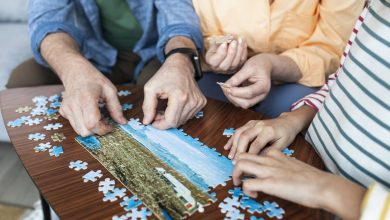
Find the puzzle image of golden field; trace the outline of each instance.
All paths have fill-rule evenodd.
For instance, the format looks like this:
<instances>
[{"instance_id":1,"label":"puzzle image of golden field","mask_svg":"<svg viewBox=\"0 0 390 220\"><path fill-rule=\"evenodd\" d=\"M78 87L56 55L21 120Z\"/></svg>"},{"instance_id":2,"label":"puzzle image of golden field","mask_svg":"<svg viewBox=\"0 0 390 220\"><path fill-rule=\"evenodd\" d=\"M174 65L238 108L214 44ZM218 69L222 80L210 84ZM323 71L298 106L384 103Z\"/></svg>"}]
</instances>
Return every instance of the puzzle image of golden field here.
<instances>
[{"instance_id":1,"label":"puzzle image of golden field","mask_svg":"<svg viewBox=\"0 0 390 220\"><path fill-rule=\"evenodd\" d=\"M212 188L225 183L227 181L233 168L230 160L204 145L200 142L177 129L162 131L141 124L133 118L127 125L117 125L112 133L102 136L92 136L85 138L79 137L75 139L88 151L135 195L160 219L164 219L168 216L173 219L183 219L211 203L214 199L208 192Z\"/></svg>"}]
</instances>

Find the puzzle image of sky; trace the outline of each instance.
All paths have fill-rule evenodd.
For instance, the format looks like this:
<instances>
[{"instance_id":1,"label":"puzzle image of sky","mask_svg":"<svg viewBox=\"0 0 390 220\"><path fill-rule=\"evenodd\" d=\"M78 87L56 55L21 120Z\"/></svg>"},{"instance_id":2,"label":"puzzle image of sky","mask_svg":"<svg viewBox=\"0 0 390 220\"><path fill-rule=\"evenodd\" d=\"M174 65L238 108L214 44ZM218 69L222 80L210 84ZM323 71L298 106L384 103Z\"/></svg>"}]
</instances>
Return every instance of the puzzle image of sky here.
<instances>
[{"instance_id":1,"label":"puzzle image of sky","mask_svg":"<svg viewBox=\"0 0 390 220\"><path fill-rule=\"evenodd\" d=\"M119 180L135 195L160 219L165 219L164 213L169 215L173 219L182 219L186 216L192 214L203 207L208 205L215 199L208 194L209 188L224 184L228 180L233 168L231 161L203 144L194 138L177 129L162 131L140 124L138 120L131 119L127 125L117 125L113 132L103 136L77 137L76 140L82 145Z\"/></svg>"}]
</instances>

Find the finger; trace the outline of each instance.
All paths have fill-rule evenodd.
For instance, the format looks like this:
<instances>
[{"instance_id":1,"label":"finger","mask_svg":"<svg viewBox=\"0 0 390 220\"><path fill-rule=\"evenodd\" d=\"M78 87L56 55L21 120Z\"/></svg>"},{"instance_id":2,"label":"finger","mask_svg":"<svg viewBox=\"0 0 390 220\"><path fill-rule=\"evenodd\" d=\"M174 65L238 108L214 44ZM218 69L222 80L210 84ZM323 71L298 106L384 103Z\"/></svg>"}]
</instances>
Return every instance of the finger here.
<instances>
[{"instance_id":1,"label":"finger","mask_svg":"<svg viewBox=\"0 0 390 220\"><path fill-rule=\"evenodd\" d=\"M111 131L112 130L112 126L108 124L108 121L106 124L106 120L102 118L102 116L98 107L98 103L93 103L93 101L92 101L85 105L87 106L82 108L83 119L87 129L92 132L99 135L103 135Z\"/></svg>"},{"instance_id":2,"label":"finger","mask_svg":"<svg viewBox=\"0 0 390 220\"><path fill-rule=\"evenodd\" d=\"M276 149L270 148L267 153L266 155L270 157L274 157L272 158L279 160L283 160L289 158L289 157L283 154L280 150Z\"/></svg>"},{"instance_id":3,"label":"finger","mask_svg":"<svg viewBox=\"0 0 390 220\"><path fill-rule=\"evenodd\" d=\"M81 136L86 137L90 135L92 135L92 131L88 130L86 126L83 118L82 109L80 105L73 105L71 108L72 113L70 117L71 117L75 124L76 128L76 129Z\"/></svg>"},{"instance_id":4,"label":"finger","mask_svg":"<svg viewBox=\"0 0 390 220\"><path fill-rule=\"evenodd\" d=\"M241 153L246 152L248 148L250 143L256 138L259 132L256 128L257 127L252 127L252 128L247 130L241 134L239 139L237 143L237 147L236 156Z\"/></svg>"},{"instance_id":5,"label":"finger","mask_svg":"<svg viewBox=\"0 0 390 220\"><path fill-rule=\"evenodd\" d=\"M227 150L231 149L233 141L233 136L232 138L231 136L226 144L225 143L224 150Z\"/></svg>"},{"instance_id":6,"label":"finger","mask_svg":"<svg viewBox=\"0 0 390 220\"><path fill-rule=\"evenodd\" d=\"M255 154L259 154L262 149L269 143L273 140L274 140L274 136L267 132L260 132L260 133L256 139L251 143L248 153Z\"/></svg>"},{"instance_id":7,"label":"finger","mask_svg":"<svg viewBox=\"0 0 390 220\"><path fill-rule=\"evenodd\" d=\"M256 198L258 194L258 192L263 192L269 194L274 195L276 194L272 191L278 188L272 186L272 182L270 178L263 178L261 179L248 179L243 182L243 186L242 187L245 194L253 198Z\"/></svg>"},{"instance_id":8,"label":"finger","mask_svg":"<svg viewBox=\"0 0 390 220\"><path fill-rule=\"evenodd\" d=\"M267 92L267 89L262 87L262 81L261 83L260 81L253 84L247 86L237 87L233 87L227 88L227 92L231 95L235 97L246 99L250 99L263 94Z\"/></svg>"},{"instance_id":9,"label":"finger","mask_svg":"<svg viewBox=\"0 0 390 220\"><path fill-rule=\"evenodd\" d=\"M238 42L235 40L233 40L229 45L227 52L227 54L225 58L220 64L218 67L218 69L220 69L224 71L231 69L232 63L234 59L236 56L237 52Z\"/></svg>"},{"instance_id":10,"label":"finger","mask_svg":"<svg viewBox=\"0 0 390 220\"><path fill-rule=\"evenodd\" d=\"M243 52L241 56L240 63L242 64L247 60L248 54L248 48L247 43L245 39L243 39Z\"/></svg>"},{"instance_id":11,"label":"finger","mask_svg":"<svg viewBox=\"0 0 390 220\"><path fill-rule=\"evenodd\" d=\"M244 109L247 109L251 107L257 103L256 100L257 97L252 99L245 99L233 96L229 93L227 93L227 96L230 102L232 102L235 106L240 107Z\"/></svg>"},{"instance_id":12,"label":"finger","mask_svg":"<svg viewBox=\"0 0 390 220\"><path fill-rule=\"evenodd\" d=\"M227 54L227 43L224 43L220 45L215 53L211 55L210 56L207 62L208 62L209 65L214 68L217 68L220 64L225 58Z\"/></svg>"},{"instance_id":13,"label":"finger","mask_svg":"<svg viewBox=\"0 0 390 220\"><path fill-rule=\"evenodd\" d=\"M143 124L147 125L151 123L155 119L157 106L158 104L158 96L156 92L155 92L146 85L144 88L144 98L143 105L142 107L144 116L143 120Z\"/></svg>"},{"instance_id":14,"label":"finger","mask_svg":"<svg viewBox=\"0 0 390 220\"><path fill-rule=\"evenodd\" d=\"M251 161L262 165L271 167L275 166L275 164L279 162L275 160L276 159L270 157L257 155L253 154L245 153L241 153L243 154L237 155L236 159L236 163L243 160Z\"/></svg>"},{"instance_id":15,"label":"finger","mask_svg":"<svg viewBox=\"0 0 390 220\"><path fill-rule=\"evenodd\" d=\"M116 89L114 89L110 87L105 87L107 88L103 88L103 92L102 97L105 101L106 103L107 109L109 112L111 116L117 123L122 124L124 124L128 121L124 118L122 108L118 98Z\"/></svg>"},{"instance_id":16,"label":"finger","mask_svg":"<svg viewBox=\"0 0 390 220\"><path fill-rule=\"evenodd\" d=\"M253 71L248 67L244 64L243 68L239 69L241 70L239 71L233 75L230 79L225 82L225 84L231 87L236 87L238 86L249 79L253 74Z\"/></svg>"},{"instance_id":17,"label":"finger","mask_svg":"<svg viewBox=\"0 0 390 220\"><path fill-rule=\"evenodd\" d=\"M113 126L105 119L101 119L98 123L96 127L93 129L92 130L93 133L100 135L104 135L112 131L113 130Z\"/></svg>"},{"instance_id":18,"label":"finger","mask_svg":"<svg viewBox=\"0 0 390 220\"><path fill-rule=\"evenodd\" d=\"M266 178L272 176L272 169L263 165L260 165L259 163L247 160L241 160L236 162L232 175L233 183L238 186L241 182L241 177L244 173L247 175L254 175L258 178Z\"/></svg>"},{"instance_id":19,"label":"finger","mask_svg":"<svg viewBox=\"0 0 390 220\"><path fill-rule=\"evenodd\" d=\"M208 50L207 51L205 56L206 60L209 60L209 57L216 53L218 48L218 46L215 41L212 41Z\"/></svg>"},{"instance_id":20,"label":"finger","mask_svg":"<svg viewBox=\"0 0 390 220\"><path fill-rule=\"evenodd\" d=\"M242 38L240 37L238 40L238 42L237 51L233 60L231 64L231 67L234 69L236 69L240 66L243 53L244 53L244 43Z\"/></svg>"},{"instance_id":21,"label":"finger","mask_svg":"<svg viewBox=\"0 0 390 220\"><path fill-rule=\"evenodd\" d=\"M166 110L164 114L164 117L159 121L155 121L153 124L154 127L161 130L170 128L177 127L181 119L180 118L182 114L183 108L184 110L184 105L187 99L183 99L175 97L168 97L168 102Z\"/></svg>"}]
</instances>

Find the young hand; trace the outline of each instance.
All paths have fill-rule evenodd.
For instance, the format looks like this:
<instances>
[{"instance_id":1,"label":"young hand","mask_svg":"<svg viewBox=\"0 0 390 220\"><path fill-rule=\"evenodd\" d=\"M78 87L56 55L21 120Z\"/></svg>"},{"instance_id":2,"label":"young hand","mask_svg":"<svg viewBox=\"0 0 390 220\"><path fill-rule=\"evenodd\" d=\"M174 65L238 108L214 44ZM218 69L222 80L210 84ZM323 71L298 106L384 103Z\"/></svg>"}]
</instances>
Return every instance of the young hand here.
<instances>
[{"instance_id":1,"label":"young hand","mask_svg":"<svg viewBox=\"0 0 390 220\"><path fill-rule=\"evenodd\" d=\"M239 154L232 176L235 185L239 185L242 183L244 193L251 197L257 197L258 192L263 192L267 194L275 196L306 206L313 208L320 208L325 209L339 216L343 219L357 219L360 214L360 206L366 190L362 187L345 179L320 170L291 157L286 156L278 150L272 149L264 156L260 156L248 154ZM254 179L240 180L245 175L255 175Z\"/></svg>"},{"instance_id":2,"label":"young hand","mask_svg":"<svg viewBox=\"0 0 390 220\"><path fill-rule=\"evenodd\" d=\"M231 159L236 159L238 155L242 153L247 152L251 154L258 154L268 145L270 145L268 149L272 148L276 149L281 150L287 146L292 143L296 136L300 131L300 127L296 126L293 122L294 120L290 119L287 115L282 115L276 119L266 120L252 120L247 123L243 126L236 130L233 136L229 140L224 147L225 150L230 150L228 157Z\"/></svg>"},{"instance_id":3,"label":"young hand","mask_svg":"<svg viewBox=\"0 0 390 220\"><path fill-rule=\"evenodd\" d=\"M221 73L230 74L236 72L244 63L247 59L247 55L248 53L247 48L247 44L245 40L241 38L237 39L239 40L234 40L229 43L223 43L218 45L214 42L212 42L210 47L207 51L205 55L205 63L209 66L210 70L217 73Z\"/></svg>"}]
</instances>

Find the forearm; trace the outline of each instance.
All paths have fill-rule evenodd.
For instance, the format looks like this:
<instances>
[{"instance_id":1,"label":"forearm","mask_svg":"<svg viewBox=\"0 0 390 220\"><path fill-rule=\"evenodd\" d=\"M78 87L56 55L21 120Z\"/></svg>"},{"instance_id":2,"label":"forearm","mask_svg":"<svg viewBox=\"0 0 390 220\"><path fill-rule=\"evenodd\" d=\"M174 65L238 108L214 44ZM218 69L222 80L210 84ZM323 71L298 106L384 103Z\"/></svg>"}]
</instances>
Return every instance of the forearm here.
<instances>
[{"instance_id":1,"label":"forearm","mask_svg":"<svg viewBox=\"0 0 390 220\"><path fill-rule=\"evenodd\" d=\"M325 178L324 185L325 186L323 192L320 196L322 201L321 204L322 208L330 212L335 214L343 219L359 219L360 215L360 209L364 196L366 192L366 189L341 177L333 175L328 173Z\"/></svg>"},{"instance_id":2,"label":"forearm","mask_svg":"<svg viewBox=\"0 0 390 220\"><path fill-rule=\"evenodd\" d=\"M302 76L302 74L297 64L290 58L286 56L281 56L273 54L260 54L256 56L260 56L263 57L267 59L268 59L271 64L272 67L271 72L271 79L276 81L285 82L296 82L300 80Z\"/></svg>"},{"instance_id":3,"label":"forearm","mask_svg":"<svg viewBox=\"0 0 390 220\"><path fill-rule=\"evenodd\" d=\"M289 123L293 124L297 132L298 133L307 129L316 115L317 111L311 107L305 105L291 112L282 113L280 117L281 117L285 118L288 122Z\"/></svg>"},{"instance_id":4,"label":"forearm","mask_svg":"<svg viewBox=\"0 0 390 220\"><path fill-rule=\"evenodd\" d=\"M84 74L88 74L88 70L96 70L94 66L86 59L83 56L80 52L77 44L69 35L65 33L60 32L51 34L44 38L41 44L40 49L42 56L49 65L56 73L60 78L65 86L66 87L69 81L75 78L75 74L80 74L80 71L72 71L75 70L86 70Z\"/></svg>"}]
</instances>

